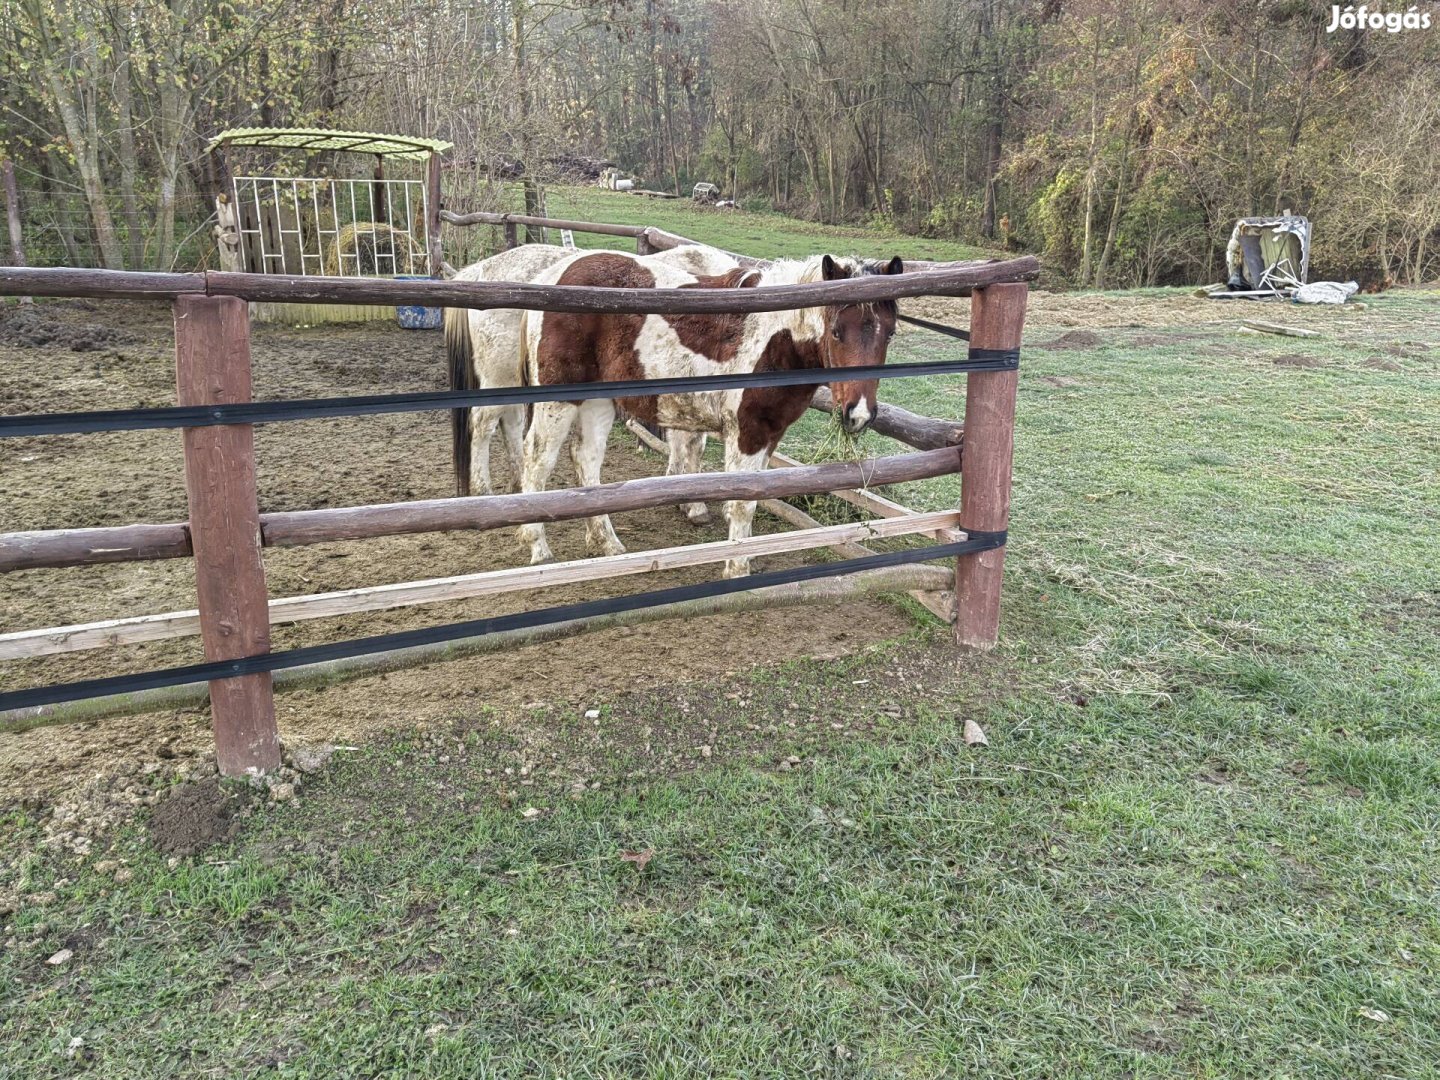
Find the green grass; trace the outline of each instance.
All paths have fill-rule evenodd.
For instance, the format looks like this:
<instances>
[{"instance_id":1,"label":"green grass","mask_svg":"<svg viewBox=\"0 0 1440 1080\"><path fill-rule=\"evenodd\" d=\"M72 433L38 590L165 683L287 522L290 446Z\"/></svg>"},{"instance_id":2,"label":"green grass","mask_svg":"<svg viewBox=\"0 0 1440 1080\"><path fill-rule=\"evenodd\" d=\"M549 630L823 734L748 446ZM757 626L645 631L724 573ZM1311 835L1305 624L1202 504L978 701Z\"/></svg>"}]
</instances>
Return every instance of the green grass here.
<instances>
[{"instance_id":1,"label":"green grass","mask_svg":"<svg viewBox=\"0 0 1440 1080\"><path fill-rule=\"evenodd\" d=\"M40 824L21 809L0 825L21 856L11 887L56 898L9 917L14 946L0 954L0 1076L70 1075L66 1047L81 1036L95 1075L773 1077L1279 1078L1440 1077L1440 424L1440 293L1398 293L1371 301L1366 344L1176 334L1173 344L1133 348L1128 330L1105 330L1096 349L1056 352L1028 341L1021 380L1014 505L1001 647L986 660L962 662L929 631L876 652L608 702L599 724L563 711L458 713L443 737L401 735L345 757L293 805L257 816L234 845L170 868L134 827L115 842L136 877L123 887L37 846ZM958 414L962 379L888 382L885 398L933 414ZM928 510L955 504L952 480L907 486L905 501ZM1365 367L1366 354L1403 341L1399 372ZM986 726L990 747L967 749L959 725L968 716ZM903 335L895 359L935 355L927 336ZM800 451L826 437L818 416L795 434ZM42 960L70 941L76 957L58 970ZM1272 363L1298 352L1323 362L1311 370ZM654 849L641 871L620 852Z\"/></svg>"},{"instance_id":2,"label":"green grass","mask_svg":"<svg viewBox=\"0 0 1440 1080\"><path fill-rule=\"evenodd\" d=\"M911 236L869 228L823 226L772 213L699 207L688 199L664 200L613 192L596 187L556 187L547 189L546 207L551 217L607 223L654 226L718 247L761 258L804 257L821 252L877 258L899 255L906 258L949 260L991 257L998 253L953 241ZM633 240L577 232L574 239L579 247L634 249Z\"/></svg>"}]
</instances>

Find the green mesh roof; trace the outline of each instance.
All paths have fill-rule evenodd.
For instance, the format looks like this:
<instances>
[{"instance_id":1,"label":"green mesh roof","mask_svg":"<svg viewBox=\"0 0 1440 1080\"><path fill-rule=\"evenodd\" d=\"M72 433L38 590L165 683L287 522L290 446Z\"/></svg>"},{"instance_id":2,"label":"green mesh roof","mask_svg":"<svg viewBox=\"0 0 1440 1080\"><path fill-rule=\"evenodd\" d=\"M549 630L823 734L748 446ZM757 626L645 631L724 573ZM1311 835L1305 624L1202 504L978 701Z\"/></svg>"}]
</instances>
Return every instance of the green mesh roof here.
<instances>
[{"instance_id":1,"label":"green mesh roof","mask_svg":"<svg viewBox=\"0 0 1440 1080\"><path fill-rule=\"evenodd\" d=\"M318 129L266 128L237 128L223 131L208 142L207 153L228 145L308 151L342 151L421 160L450 149L452 144L444 141L386 134Z\"/></svg>"}]
</instances>

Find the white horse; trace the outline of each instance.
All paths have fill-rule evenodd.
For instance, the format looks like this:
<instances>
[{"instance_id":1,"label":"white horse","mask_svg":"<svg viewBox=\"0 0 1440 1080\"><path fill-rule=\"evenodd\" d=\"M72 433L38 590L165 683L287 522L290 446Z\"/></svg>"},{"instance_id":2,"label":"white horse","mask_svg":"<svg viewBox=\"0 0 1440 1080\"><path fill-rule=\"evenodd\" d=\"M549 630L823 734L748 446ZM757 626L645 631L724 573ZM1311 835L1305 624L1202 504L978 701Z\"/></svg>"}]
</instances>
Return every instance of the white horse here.
<instances>
[{"instance_id":1,"label":"white horse","mask_svg":"<svg viewBox=\"0 0 1440 1080\"><path fill-rule=\"evenodd\" d=\"M896 304L890 301L761 313L724 315L610 315L526 312L522 318L521 341L532 386L804 368L837 368L883 364L896 321ZM544 490L572 427L579 425L572 452L580 485L598 484L607 438L617 406L639 419L684 433L720 432L725 440L725 471L763 470L785 430L808 409L813 385L726 390L628 399L538 403L524 439L521 487L526 492ZM618 253L579 253L542 271L536 283L641 288L686 287L692 279L673 268ZM883 265L824 257L780 262L735 283L777 285L847 278L859 274L904 272L898 257ZM842 425L853 434L864 430L876 413L876 380L830 384ZM613 555L625 551L606 515L587 519L588 550ZM731 540L750 536L755 501L732 501L724 504ZM552 558L542 524L529 524L519 529L533 564ZM727 561L726 577L742 576L750 571L747 558ZM687 463L670 471L695 471Z\"/></svg>"},{"instance_id":2,"label":"white horse","mask_svg":"<svg viewBox=\"0 0 1440 1080\"><path fill-rule=\"evenodd\" d=\"M451 389L486 389L524 385L519 353L522 310L446 308L444 314L444 332ZM519 476L526 410L523 404L452 410L452 457L457 495L468 495L473 488L483 495L492 493L490 449L497 428L502 431L514 475ZM529 244L510 249L460 269L453 280L531 282L545 269L574 255L575 251L552 245Z\"/></svg>"},{"instance_id":3,"label":"white horse","mask_svg":"<svg viewBox=\"0 0 1440 1080\"><path fill-rule=\"evenodd\" d=\"M444 331L451 389L472 389L524 385L524 362L520 345L522 311L515 309L446 309L444 315ZM520 476L526 409L523 405L476 407L452 410L452 457L457 495L492 493L491 446L497 430L501 432L515 478ZM453 280L534 282L543 271L577 255L574 249L527 243L462 268ZM643 263L666 266L689 275L692 281L719 279L740 266L730 254L704 245L686 245L639 259ZM706 435L679 431L665 433L670 449L667 473L698 470ZM703 502L683 505L687 517L698 525L708 520L708 512Z\"/></svg>"}]
</instances>

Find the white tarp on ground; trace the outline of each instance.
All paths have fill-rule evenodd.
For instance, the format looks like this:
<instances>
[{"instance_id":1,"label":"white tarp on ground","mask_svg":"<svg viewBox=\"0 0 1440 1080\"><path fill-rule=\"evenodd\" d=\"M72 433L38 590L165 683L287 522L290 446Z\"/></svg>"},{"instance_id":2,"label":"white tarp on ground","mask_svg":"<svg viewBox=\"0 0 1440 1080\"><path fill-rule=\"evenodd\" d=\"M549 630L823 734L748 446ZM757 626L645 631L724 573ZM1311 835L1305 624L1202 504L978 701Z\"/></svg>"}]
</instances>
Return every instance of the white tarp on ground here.
<instances>
[{"instance_id":1,"label":"white tarp on ground","mask_svg":"<svg viewBox=\"0 0 1440 1080\"><path fill-rule=\"evenodd\" d=\"M1296 302L1314 304L1344 304L1350 296L1354 295L1359 289L1358 283L1353 281L1344 283L1323 281L1310 283L1297 288L1293 298Z\"/></svg>"}]
</instances>

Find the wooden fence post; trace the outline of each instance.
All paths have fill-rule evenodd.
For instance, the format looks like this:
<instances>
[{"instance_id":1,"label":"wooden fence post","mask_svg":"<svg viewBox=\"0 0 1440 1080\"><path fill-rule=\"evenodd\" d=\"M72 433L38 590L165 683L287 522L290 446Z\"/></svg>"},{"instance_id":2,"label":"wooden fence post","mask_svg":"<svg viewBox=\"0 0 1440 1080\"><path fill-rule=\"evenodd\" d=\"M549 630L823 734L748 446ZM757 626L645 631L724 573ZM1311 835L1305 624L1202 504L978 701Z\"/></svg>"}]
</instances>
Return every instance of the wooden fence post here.
<instances>
[{"instance_id":1,"label":"wooden fence post","mask_svg":"<svg viewBox=\"0 0 1440 1080\"><path fill-rule=\"evenodd\" d=\"M426 162L426 186L427 218L426 225L428 265L431 276L438 279L443 275L443 254L441 238L442 219L441 162L439 153L432 151ZM412 226L407 221L407 228Z\"/></svg>"},{"instance_id":2,"label":"wooden fence post","mask_svg":"<svg viewBox=\"0 0 1440 1080\"><path fill-rule=\"evenodd\" d=\"M503 225L504 241L504 246L506 250L515 248L519 243L517 225L512 221L506 220Z\"/></svg>"},{"instance_id":3,"label":"wooden fence post","mask_svg":"<svg viewBox=\"0 0 1440 1080\"><path fill-rule=\"evenodd\" d=\"M962 481L960 528L967 530L998 531L1008 527L1016 395L1018 371L971 372L967 376L966 407L961 471ZM958 557L956 569L956 642L963 647L988 650L997 642L1005 548ZM976 289L972 296L971 347L988 349L1014 349L1020 347L1028 290L1026 283L998 284Z\"/></svg>"},{"instance_id":4,"label":"wooden fence post","mask_svg":"<svg viewBox=\"0 0 1440 1080\"><path fill-rule=\"evenodd\" d=\"M253 427L241 424L184 428L183 433L186 484L203 646L207 661L234 659L269 651L270 635L267 592L261 550ZM249 402L252 397L248 304L239 298L180 295L174 302L178 402L183 406ZM235 776L277 768L281 760L270 673L259 673L211 681L210 692L218 766L222 775Z\"/></svg>"},{"instance_id":5,"label":"wooden fence post","mask_svg":"<svg viewBox=\"0 0 1440 1080\"><path fill-rule=\"evenodd\" d=\"M643 232L636 236L636 251L638 256L647 256L655 253L656 249L647 234Z\"/></svg>"}]
</instances>

